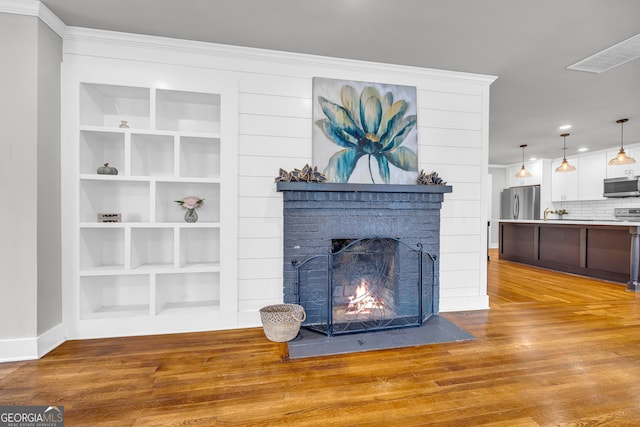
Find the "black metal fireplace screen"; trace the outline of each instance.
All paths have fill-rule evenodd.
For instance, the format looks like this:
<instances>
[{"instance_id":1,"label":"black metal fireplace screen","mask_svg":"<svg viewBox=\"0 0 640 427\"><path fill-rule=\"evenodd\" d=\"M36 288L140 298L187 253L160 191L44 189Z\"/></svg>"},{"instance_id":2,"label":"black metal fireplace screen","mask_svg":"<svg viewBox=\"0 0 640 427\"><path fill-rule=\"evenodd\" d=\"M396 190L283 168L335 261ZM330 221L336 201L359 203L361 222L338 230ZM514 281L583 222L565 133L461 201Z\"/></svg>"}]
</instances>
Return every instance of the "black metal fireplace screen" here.
<instances>
[{"instance_id":1,"label":"black metal fireplace screen","mask_svg":"<svg viewBox=\"0 0 640 427\"><path fill-rule=\"evenodd\" d=\"M335 335L406 327L419 326L434 313L435 257L422 249L422 243L413 248L396 238L383 237L358 239L332 239L330 253L312 256L301 262L294 260L292 264L296 271L294 284L298 302L307 311L307 319L302 327L331 336Z\"/></svg>"}]
</instances>

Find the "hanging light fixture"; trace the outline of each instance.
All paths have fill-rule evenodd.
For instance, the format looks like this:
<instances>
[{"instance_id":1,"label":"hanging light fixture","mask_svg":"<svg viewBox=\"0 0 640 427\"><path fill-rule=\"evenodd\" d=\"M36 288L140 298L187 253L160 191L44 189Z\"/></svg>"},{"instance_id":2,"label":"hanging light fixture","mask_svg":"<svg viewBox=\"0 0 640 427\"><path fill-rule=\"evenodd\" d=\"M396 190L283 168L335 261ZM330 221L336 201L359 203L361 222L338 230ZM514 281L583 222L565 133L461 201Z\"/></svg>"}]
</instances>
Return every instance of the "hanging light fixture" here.
<instances>
[{"instance_id":1,"label":"hanging light fixture","mask_svg":"<svg viewBox=\"0 0 640 427\"><path fill-rule=\"evenodd\" d=\"M608 162L609 165L623 165L636 163L636 160L626 154L623 145L623 126L629 119L625 117L624 119L620 119L615 122L621 124L621 146L619 152L616 157L615 157Z\"/></svg>"},{"instance_id":2,"label":"hanging light fixture","mask_svg":"<svg viewBox=\"0 0 640 427\"><path fill-rule=\"evenodd\" d=\"M525 169L524 160L524 150L526 146L528 145L524 144L519 146L522 148L522 166L518 173L515 174L515 177L522 178L529 177L532 175Z\"/></svg>"},{"instance_id":3,"label":"hanging light fixture","mask_svg":"<svg viewBox=\"0 0 640 427\"><path fill-rule=\"evenodd\" d=\"M570 165L566 158L566 137L570 135L569 133L564 133L559 136L563 137L563 160L561 164L561 165L556 168L555 172L566 172L575 171L576 169L574 166Z\"/></svg>"}]
</instances>

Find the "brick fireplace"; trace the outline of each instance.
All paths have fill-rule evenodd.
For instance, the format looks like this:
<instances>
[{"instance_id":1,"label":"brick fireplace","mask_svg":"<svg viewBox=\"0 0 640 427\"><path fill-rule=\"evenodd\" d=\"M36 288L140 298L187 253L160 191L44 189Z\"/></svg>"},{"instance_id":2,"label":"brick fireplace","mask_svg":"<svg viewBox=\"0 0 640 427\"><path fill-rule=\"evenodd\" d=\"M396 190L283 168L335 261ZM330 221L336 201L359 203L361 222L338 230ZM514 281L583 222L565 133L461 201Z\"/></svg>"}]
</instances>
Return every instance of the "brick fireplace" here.
<instances>
[{"instance_id":1,"label":"brick fireplace","mask_svg":"<svg viewBox=\"0 0 640 427\"><path fill-rule=\"evenodd\" d=\"M418 326L432 315L438 313L439 295L440 210L444 194L453 191L451 186L429 185L394 185L279 182L276 189L283 193L284 239L283 288L284 302L302 304L308 314L303 326L329 335L408 326ZM367 300L370 306L361 305Z\"/></svg>"}]
</instances>

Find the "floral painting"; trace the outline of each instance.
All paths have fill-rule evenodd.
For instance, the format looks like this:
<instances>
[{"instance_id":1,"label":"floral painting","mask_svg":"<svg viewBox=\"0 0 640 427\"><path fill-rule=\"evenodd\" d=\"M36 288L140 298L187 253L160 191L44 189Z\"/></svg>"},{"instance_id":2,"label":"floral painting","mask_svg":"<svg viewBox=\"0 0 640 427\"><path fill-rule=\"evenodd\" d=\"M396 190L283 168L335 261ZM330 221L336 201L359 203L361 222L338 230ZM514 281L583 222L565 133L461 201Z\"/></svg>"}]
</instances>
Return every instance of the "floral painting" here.
<instances>
[{"instance_id":1,"label":"floral painting","mask_svg":"<svg viewBox=\"0 0 640 427\"><path fill-rule=\"evenodd\" d=\"M327 181L341 183L412 184L416 182L418 166L417 149L417 122L416 87L340 80L321 78L313 78L313 160L327 177Z\"/></svg>"}]
</instances>

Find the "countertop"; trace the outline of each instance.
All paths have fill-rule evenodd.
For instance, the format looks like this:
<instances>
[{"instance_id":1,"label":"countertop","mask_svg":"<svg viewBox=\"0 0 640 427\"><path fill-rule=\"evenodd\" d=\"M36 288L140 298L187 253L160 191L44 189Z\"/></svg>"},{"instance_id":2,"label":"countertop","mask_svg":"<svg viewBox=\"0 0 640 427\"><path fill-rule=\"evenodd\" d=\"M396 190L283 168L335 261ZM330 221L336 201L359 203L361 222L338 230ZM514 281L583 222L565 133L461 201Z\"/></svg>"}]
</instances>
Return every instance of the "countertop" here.
<instances>
[{"instance_id":1,"label":"countertop","mask_svg":"<svg viewBox=\"0 0 640 427\"><path fill-rule=\"evenodd\" d=\"M591 220L569 219L550 219L546 221L542 220L514 220L500 219L499 222L510 223L527 223L540 224L563 225L584 225L607 226L621 226L640 227L640 221L627 221L605 220Z\"/></svg>"}]
</instances>

